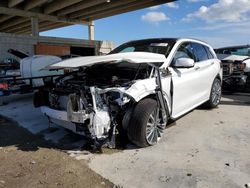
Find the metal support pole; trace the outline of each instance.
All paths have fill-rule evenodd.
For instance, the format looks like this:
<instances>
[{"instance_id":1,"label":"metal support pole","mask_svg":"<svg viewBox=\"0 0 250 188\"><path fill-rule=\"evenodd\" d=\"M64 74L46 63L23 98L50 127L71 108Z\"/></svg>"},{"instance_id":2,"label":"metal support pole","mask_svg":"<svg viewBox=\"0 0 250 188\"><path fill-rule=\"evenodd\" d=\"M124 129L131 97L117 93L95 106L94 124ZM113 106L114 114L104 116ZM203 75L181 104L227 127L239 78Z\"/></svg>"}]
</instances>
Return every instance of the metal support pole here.
<instances>
[{"instance_id":1,"label":"metal support pole","mask_svg":"<svg viewBox=\"0 0 250 188\"><path fill-rule=\"evenodd\" d=\"M94 40L94 21L90 21L88 27L89 36L89 40Z\"/></svg>"},{"instance_id":2,"label":"metal support pole","mask_svg":"<svg viewBox=\"0 0 250 188\"><path fill-rule=\"evenodd\" d=\"M34 17L31 17L31 22L32 34L31 32L32 36L39 36L39 25L38 18Z\"/></svg>"}]
</instances>

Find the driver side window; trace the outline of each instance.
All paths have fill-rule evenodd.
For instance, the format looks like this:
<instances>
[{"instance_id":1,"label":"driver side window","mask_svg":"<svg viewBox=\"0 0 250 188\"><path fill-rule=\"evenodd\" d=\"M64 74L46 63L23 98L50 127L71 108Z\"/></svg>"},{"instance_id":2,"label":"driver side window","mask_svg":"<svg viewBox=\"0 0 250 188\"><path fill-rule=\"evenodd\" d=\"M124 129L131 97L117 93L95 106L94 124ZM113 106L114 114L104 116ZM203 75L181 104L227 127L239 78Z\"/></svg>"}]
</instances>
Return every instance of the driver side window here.
<instances>
[{"instance_id":1,"label":"driver side window","mask_svg":"<svg viewBox=\"0 0 250 188\"><path fill-rule=\"evenodd\" d=\"M189 58L194 60L194 56L192 47L191 43L184 43L180 45L175 54L173 60L171 64L174 65L177 59L182 58Z\"/></svg>"}]
</instances>

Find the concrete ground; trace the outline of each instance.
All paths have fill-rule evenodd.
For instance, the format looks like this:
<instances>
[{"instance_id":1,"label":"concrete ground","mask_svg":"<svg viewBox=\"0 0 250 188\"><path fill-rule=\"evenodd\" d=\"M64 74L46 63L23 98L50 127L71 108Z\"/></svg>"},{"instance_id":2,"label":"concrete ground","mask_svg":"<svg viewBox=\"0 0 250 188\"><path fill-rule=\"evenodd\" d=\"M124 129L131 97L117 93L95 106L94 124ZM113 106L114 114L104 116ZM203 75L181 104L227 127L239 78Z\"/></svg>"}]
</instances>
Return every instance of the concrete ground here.
<instances>
[{"instance_id":1,"label":"concrete ground","mask_svg":"<svg viewBox=\"0 0 250 188\"><path fill-rule=\"evenodd\" d=\"M245 187L245 184L250 183L250 94L238 94L234 95L227 95L223 97L220 107L212 110L200 109L194 110L178 120L165 130L164 137L156 146L140 149L130 145L124 150L110 154L90 154L86 151L80 151L79 148L85 141L81 137L75 136L71 133L61 128L55 127L52 132L50 127L48 130L48 122L41 114L38 109L33 109L30 98L23 99L12 102L8 105L0 107L0 114L13 119L18 122L20 126L27 128L30 132L43 135L45 139L58 143L69 144L72 146L68 151L69 155L79 160L87 160L90 168L102 176L115 184L125 188L142 187L146 188L159 187L170 188L174 187L187 188L185 187L206 188L222 187L230 188Z\"/></svg>"}]
</instances>

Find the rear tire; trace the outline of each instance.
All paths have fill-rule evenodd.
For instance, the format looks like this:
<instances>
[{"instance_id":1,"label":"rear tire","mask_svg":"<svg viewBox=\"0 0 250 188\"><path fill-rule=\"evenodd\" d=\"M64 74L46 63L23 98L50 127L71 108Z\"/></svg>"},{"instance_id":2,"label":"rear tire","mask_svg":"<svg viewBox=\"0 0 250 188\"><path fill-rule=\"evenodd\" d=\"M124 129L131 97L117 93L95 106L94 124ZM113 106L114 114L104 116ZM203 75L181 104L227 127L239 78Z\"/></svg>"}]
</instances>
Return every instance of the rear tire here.
<instances>
[{"instance_id":1,"label":"rear tire","mask_svg":"<svg viewBox=\"0 0 250 188\"><path fill-rule=\"evenodd\" d=\"M215 78L215 79L212 86L210 94L210 96L209 100L205 103L206 107L211 108L216 108L220 102L221 98L222 90L221 81L217 78Z\"/></svg>"},{"instance_id":2,"label":"rear tire","mask_svg":"<svg viewBox=\"0 0 250 188\"><path fill-rule=\"evenodd\" d=\"M135 144L140 147L145 147L149 146L154 145L160 140L163 134L163 130L165 129L167 122L167 114L161 115L161 110L158 105L156 100L150 98L146 98L138 103L135 107L130 119L128 127L128 136L129 140Z\"/></svg>"}]
</instances>

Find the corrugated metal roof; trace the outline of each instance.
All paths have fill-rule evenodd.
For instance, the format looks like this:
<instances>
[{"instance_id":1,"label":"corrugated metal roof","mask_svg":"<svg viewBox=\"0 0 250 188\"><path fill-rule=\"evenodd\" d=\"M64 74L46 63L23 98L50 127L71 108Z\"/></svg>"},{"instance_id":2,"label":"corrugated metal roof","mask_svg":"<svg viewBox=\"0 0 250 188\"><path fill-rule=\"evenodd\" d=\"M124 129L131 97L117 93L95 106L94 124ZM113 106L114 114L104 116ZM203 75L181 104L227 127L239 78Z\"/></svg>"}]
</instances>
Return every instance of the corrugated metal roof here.
<instances>
[{"instance_id":1,"label":"corrugated metal roof","mask_svg":"<svg viewBox=\"0 0 250 188\"><path fill-rule=\"evenodd\" d=\"M0 32L14 33L23 34L31 34L31 23L30 18L39 18L39 32L44 31L61 27L76 24L84 24L88 25L92 21L107 17L141 9L166 3L171 2L176 0L2 0L0 3Z\"/></svg>"}]
</instances>

